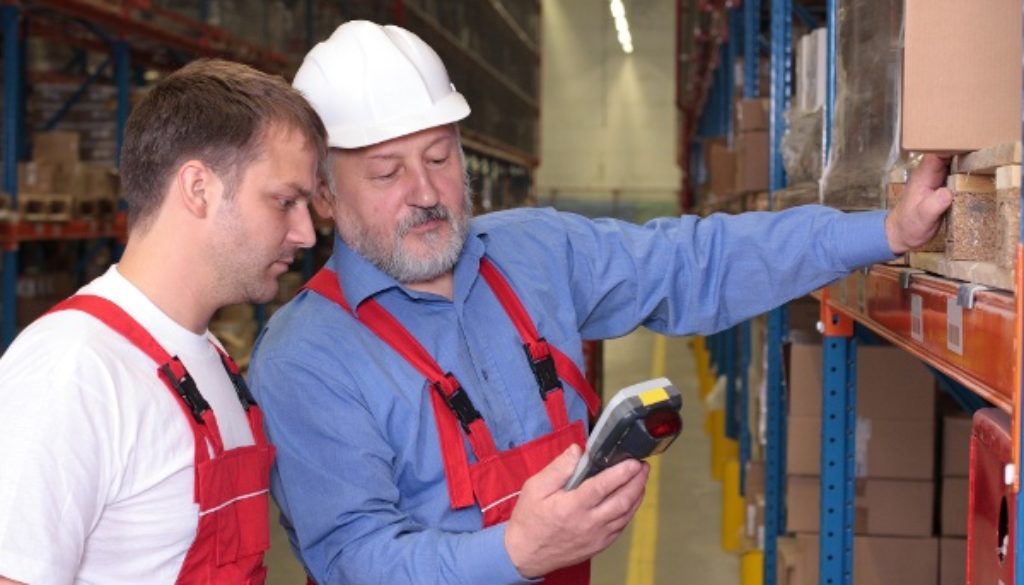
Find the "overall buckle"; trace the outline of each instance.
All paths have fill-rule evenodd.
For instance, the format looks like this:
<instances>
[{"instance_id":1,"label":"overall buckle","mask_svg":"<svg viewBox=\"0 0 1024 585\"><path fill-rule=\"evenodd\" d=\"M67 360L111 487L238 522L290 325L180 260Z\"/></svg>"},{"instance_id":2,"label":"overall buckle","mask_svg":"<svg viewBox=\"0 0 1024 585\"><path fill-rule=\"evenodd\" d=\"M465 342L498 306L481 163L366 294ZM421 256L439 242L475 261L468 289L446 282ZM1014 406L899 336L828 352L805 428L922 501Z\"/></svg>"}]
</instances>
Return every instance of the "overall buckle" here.
<instances>
[{"instance_id":1,"label":"overall buckle","mask_svg":"<svg viewBox=\"0 0 1024 585\"><path fill-rule=\"evenodd\" d=\"M162 365L159 370L188 407L195 421L200 424L205 424L203 414L211 408L199 391L193 379L179 359L175 356L172 361ZM174 372L173 364L177 364L183 375L179 378Z\"/></svg>"},{"instance_id":2,"label":"overall buckle","mask_svg":"<svg viewBox=\"0 0 1024 585\"><path fill-rule=\"evenodd\" d=\"M530 367L538 384L542 399L546 400L548 393L557 389L562 389L563 385L558 375L554 360L545 338L540 338L537 343L541 348L545 355L539 359L534 359L533 355L530 350L531 343L522 345L527 356Z\"/></svg>"},{"instance_id":3,"label":"overall buckle","mask_svg":"<svg viewBox=\"0 0 1024 585\"><path fill-rule=\"evenodd\" d=\"M477 411L468 395L454 376L449 372L444 377L455 386L455 390L449 394L446 394L440 382L434 382L432 385L442 398L451 411L455 414L465 432L470 434L469 425L479 419L482 419L482 415Z\"/></svg>"}]
</instances>

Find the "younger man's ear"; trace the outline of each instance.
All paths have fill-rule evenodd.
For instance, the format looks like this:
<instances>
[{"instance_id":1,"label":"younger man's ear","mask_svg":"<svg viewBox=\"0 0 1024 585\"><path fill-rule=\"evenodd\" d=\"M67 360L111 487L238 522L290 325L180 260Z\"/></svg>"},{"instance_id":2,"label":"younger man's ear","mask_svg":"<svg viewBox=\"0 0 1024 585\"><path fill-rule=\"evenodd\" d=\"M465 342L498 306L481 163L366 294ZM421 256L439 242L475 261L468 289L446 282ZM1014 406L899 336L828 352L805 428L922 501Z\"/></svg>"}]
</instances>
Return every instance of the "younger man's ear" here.
<instances>
[{"instance_id":1,"label":"younger man's ear","mask_svg":"<svg viewBox=\"0 0 1024 585\"><path fill-rule=\"evenodd\" d=\"M197 217L205 217L209 212L215 196L219 194L222 189L222 183L209 167L200 160L188 160L180 166L176 175L173 193L180 199L187 210Z\"/></svg>"}]
</instances>

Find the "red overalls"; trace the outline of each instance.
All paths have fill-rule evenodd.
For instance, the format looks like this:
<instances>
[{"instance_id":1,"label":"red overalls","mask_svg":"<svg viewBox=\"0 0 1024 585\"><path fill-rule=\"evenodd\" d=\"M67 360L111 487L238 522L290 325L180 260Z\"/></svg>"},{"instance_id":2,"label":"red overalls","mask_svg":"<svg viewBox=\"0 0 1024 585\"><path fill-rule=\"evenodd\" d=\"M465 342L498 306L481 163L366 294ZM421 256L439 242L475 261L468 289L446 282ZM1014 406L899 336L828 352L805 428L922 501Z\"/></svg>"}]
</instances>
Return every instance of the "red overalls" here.
<instances>
[{"instance_id":1,"label":"red overalls","mask_svg":"<svg viewBox=\"0 0 1024 585\"><path fill-rule=\"evenodd\" d=\"M532 320L508 283L489 260L481 258L480 272L508 315L523 341L530 365L538 382L553 432L512 449L498 451L488 428L461 385L450 372L446 373L408 331L373 298L360 304L358 316L353 313L345 300L335 272L323 268L305 286L341 306L387 343L428 379L434 391L430 394L442 451L442 455L452 508L457 509L477 504L481 509L484 528L509 520L524 482L543 468L573 443L585 447L586 433L582 422L569 423L560 376L572 385L585 401L592 417L598 409L599 398L571 359L540 337ZM589 561L546 575L544 583L551 585L584 585L589 583ZM461 439L464 431L477 461L470 465Z\"/></svg>"},{"instance_id":2,"label":"red overalls","mask_svg":"<svg viewBox=\"0 0 1024 585\"><path fill-rule=\"evenodd\" d=\"M269 473L275 449L266 442L260 411L248 390L236 365L227 354L215 345L247 415L255 444L225 451L213 411L199 392L193 380L179 359L170 355L144 328L121 308L105 298L89 295L76 295L58 304L50 311L77 310L90 314L120 334L150 357L157 365L156 374L165 384L182 410L193 432L195 447L195 500L199 507L199 519L195 540L186 555L176 585L263 585L267 571L263 564L263 553L269 548L268 499Z\"/></svg>"}]
</instances>

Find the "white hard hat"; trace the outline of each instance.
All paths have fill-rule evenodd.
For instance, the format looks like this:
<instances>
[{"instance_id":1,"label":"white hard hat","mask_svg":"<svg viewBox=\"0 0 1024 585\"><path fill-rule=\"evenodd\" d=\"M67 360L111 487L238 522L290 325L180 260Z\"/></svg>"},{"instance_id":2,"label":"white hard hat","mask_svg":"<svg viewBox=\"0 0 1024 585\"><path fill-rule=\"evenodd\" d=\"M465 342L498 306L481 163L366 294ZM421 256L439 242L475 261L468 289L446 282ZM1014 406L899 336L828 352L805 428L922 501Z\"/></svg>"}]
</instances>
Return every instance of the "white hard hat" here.
<instances>
[{"instance_id":1,"label":"white hard hat","mask_svg":"<svg viewBox=\"0 0 1024 585\"><path fill-rule=\"evenodd\" d=\"M381 26L368 21L350 21L340 25L327 40L316 45L306 56L293 81L293 85L309 100L324 122L330 147L352 149L375 144L430 128L456 122L468 116L470 109L464 97L456 91L439 56L415 34L396 26Z\"/></svg>"}]
</instances>

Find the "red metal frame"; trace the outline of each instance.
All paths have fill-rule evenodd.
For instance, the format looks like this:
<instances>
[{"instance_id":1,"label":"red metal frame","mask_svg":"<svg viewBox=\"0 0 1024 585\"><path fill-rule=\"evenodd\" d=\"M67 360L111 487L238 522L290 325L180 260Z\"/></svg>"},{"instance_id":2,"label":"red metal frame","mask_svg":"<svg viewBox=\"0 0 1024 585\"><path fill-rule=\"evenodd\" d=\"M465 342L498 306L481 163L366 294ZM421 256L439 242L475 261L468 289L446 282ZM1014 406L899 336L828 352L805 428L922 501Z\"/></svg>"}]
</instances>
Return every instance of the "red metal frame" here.
<instances>
[{"instance_id":1,"label":"red metal frame","mask_svg":"<svg viewBox=\"0 0 1024 585\"><path fill-rule=\"evenodd\" d=\"M6 251L17 249L19 242L38 241L71 240L102 238L114 238L123 244L127 237L127 218L125 212L120 212L112 218L105 220L91 220L75 219L67 221L33 222L19 220L0 223L0 243Z\"/></svg>"},{"instance_id":2,"label":"red metal frame","mask_svg":"<svg viewBox=\"0 0 1024 585\"><path fill-rule=\"evenodd\" d=\"M148 41L199 56L212 57L220 56L256 65L262 69L284 74L294 72L297 63L278 52L234 37L222 29L146 3L123 0L120 4L100 5L83 0L33 0L32 5L49 7L61 13L96 23L106 28L112 35L129 37L139 35ZM139 16L143 12L158 16L162 19L178 25L192 34L194 38L142 20Z\"/></svg>"}]
</instances>

